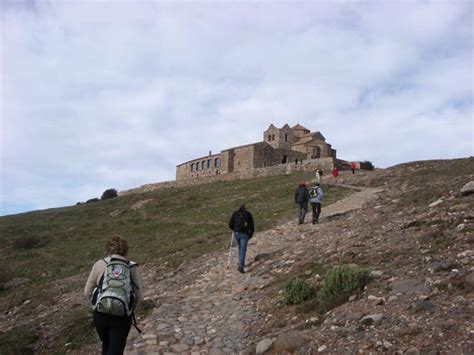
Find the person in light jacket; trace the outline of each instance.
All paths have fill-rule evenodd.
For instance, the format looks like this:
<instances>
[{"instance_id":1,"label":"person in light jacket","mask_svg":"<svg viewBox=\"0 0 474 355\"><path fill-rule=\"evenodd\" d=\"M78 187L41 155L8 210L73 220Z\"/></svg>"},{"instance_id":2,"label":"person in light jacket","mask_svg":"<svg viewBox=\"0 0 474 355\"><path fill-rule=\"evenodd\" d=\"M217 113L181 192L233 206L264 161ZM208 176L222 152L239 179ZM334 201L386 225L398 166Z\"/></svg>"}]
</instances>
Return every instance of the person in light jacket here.
<instances>
[{"instance_id":1,"label":"person in light jacket","mask_svg":"<svg viewBox=\"0 0 474 355\"><path fill-rule=\"evenodd\" d=\"M314 224L319 223L319 218L321 211L321 205L324 194L319 182L318 181L312 189L311 189L309 194L310 196L310 201L312 208L312 223Z\"/></svg>"},{"instance_id":2,"label":"person in light jacket","mask_svg":"<svg viewBox=\"0 0 474 355\"><path fill-rule=\"evenodd\" d=\"M86 283L84 293L88 300L91 300L95 288L99 286L106 270L107 260L119 260L130 264L130 276L135 298L135 307L143 298L142 279L136 263L131 262L128 258L128 244L124 239L117 235L110 238L106 243L106 247L109 257L105 259L98 260L93 266ZM93 319L96 330L102 343L102 355L119 355L123 354L127 339L132 323L132 316L117 317L107 314L98 312L96 309L93 313Z\"/></svg>"}]
</instances>

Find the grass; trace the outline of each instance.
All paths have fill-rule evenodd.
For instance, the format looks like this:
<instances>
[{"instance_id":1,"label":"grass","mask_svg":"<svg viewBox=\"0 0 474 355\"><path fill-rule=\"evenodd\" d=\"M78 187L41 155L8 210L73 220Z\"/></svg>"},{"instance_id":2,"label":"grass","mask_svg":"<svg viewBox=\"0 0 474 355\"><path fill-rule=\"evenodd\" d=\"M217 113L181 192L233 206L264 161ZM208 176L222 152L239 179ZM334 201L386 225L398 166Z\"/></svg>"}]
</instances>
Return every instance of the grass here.
<instances>
[{"instance_id":1,"label":"grass","mask_svg":"<svg viewBox=\"0 0 474 355\"><path fill-rule=\"evenodd\" d=\"M18 313L26 316L38 306L53 306L58 287L50 286L56 283L61 285L62 292L79 291L84 285L86 276L95 260L105 256L105 241L111 235L120 234L129 242L131 258L141 264L154 264L174 269L185 261L207 253L226 249L228 245L228 221L232 213L243 200L254 216L257 232L268 229L295 216L294 192L298 182L313 177L311 172L246 180L219 182L185 188L172 188L124 196L95 203L26 213L10 216L0 217L0 250L4 264L9 266L9 278L25 277L31 280L28 285L11 290L0 291L0 311L6 311L29 300L28 307L19 307ZM347 195L351 191L341 187L326 186L325 191L325 204L328 205ZM64 317L76 319L80 333L87 334L87 318L74 309L60 311ZM64 334L53 340L53 351L61 352L65 343L77 344ZM147 199L153 199L137 211L130 208L134 203ZM24 240L26 248L13 246L12 240ZM121 212L115 218L110 214L115 211ZM81 344L87 340L78 335ZM72 331L64 322L65 329Z\"/></svg>"}]
</instances>

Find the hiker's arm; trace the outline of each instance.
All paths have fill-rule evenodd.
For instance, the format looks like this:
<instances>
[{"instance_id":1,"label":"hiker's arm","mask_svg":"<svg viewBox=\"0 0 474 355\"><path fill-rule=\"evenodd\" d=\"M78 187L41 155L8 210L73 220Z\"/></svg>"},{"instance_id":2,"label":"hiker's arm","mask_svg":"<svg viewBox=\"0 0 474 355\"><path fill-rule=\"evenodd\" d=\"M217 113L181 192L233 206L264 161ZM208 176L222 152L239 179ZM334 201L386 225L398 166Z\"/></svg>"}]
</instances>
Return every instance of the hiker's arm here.
<instances>
[{"instance_id":1,"label":"hiker's arm","mask_svg":"<svg viewBox=\"0 0 474 355\"><path fill-rule=\"evenodd\" d=\"M234 222L235 212L234 212L231 217L230 221L229 222L229 227L232 231L234 227Z\"/></svg>"},{"instance_id":2,"label":"hiker's arm","mask_svg":"<svg viewBox=\"0 0 474 355\"><path fill-rule=\"evenodd\" d=\"M252 236L254 233L254 222L253 217L251 213L249 213L249 237L253 237Z\"/></svg>"},{"instance_id":3,"label":"hiker's arm","mask_svg":"<svg viewBox=\"0 0 474 355\"><path fill-rule=\"evenodd\" d=\"M87 299L90 300L94 289L98 284L97 281L99 274L100 276L100 271L99 262L96 262L92 268L85 285L84 294Z\"/></svg>"},{"instance_id":4,"label":"hiker's arm","mask_svg":"<svg viewBox=\"0 0 474 355\"><path fill-rule=\"evenodd\" d=\"M142 301L144 297L143 290L142 280L141 275L138 269L138 267L135 267L131 268L131 277L133 282L132 286L135 292L136 298L136 302L137 304Z\"/></svg>"}]
</instances>

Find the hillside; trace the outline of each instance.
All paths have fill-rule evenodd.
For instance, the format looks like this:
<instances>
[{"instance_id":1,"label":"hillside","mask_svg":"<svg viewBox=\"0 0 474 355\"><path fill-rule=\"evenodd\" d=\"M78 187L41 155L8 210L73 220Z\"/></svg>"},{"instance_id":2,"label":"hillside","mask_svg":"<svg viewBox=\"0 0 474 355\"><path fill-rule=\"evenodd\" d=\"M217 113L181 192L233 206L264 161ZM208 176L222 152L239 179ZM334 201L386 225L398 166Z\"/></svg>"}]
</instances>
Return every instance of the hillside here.
<instances>
[{"instance_id":1,"label":"hillside","mask_svg":"<svg viewBox=\"0 0 474 355\"><path fill-rule=\"evenodd\" d=\"M444 161L415 162L369 172L343 172L335 187L327 175L322 182L327 196L323 204L322 223L297 225L292 197L296 183L313 176L296 174L262 179L218 183L185 189L172 189L128 196L93 204L0 218L2 249L9 267L9 278L29 278L28 284L0 292L1 317L0 354L9 350L31 349L41 353L70 350L77 353L94 353L99 346L86 343L96 341L80 291L91 264L101 253L105 237L118 231L130 241L132 257L140 262L146 286L146 301L140 311L140 323L145 331L141 338L132 330L127 347L129 354L157 352L182 353L253 353L257 350L275 354L328 352L339 353L474 353L472 320L474 309L474 233L473 195L463 196L459 193L463 186L474 179L474 158ZM229 215L241 199L246 200L257 221L257 233L249 245L248 272L244 276L226 267L229 233L226 224ZM332 293L330 298L321 297L327 278L340 266L370 274L360 290ZM285 288L294 277L302 280L314 290L307 301L292 305L285 303ZM24 250L13 242L31 236L39 238L34 247Z\"/></svg>"},{"instance_id":2,"label":"hillside","mask_svg":"<svg viewBox=\"0 0 474 355\"><path fill-rule=\"evenodd\" d=\"M0 274L0 354L15 353L29 349L39 353L77 348L90 341L97 341L82 294L84 283L91 266L97 259L104 256L105 239L118 232L130 242L130 255L146 269L153 268L161 275L174 272L185 260L189 261L206 253L223 250L228 247L228 219L241 201L245 201L255 215L257 231L267 229L286 220L295 213L292 201L295 187L298 181L311 178L308 173L300 173L289 176L277 176L265 178L208 184L187 188L175 188L130 195L90 204L32 212L0 218L0 247L5 265ZM328 195L329 201L335 201L346 195L351 190L337 187L329 190ZM149 302L145 308L153 307Z\"/></svg>"}]
</instances>

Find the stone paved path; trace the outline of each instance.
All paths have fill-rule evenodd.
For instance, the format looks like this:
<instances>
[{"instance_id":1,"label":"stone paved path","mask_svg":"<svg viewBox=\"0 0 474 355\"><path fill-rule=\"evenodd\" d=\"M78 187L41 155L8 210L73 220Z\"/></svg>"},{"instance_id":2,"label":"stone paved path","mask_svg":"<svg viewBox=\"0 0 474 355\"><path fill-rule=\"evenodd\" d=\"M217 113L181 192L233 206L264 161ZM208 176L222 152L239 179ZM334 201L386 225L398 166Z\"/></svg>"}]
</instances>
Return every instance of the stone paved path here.
<instances>
[{"instance_id":1,"label":"stone paved path","mask_svg":"<svg viewBox=\"0 0 474 355\"><path fill-rule=\"evenodd\" d=\"M140 321L143 332L140 337L132 328L125 354L237 354L247 349L254 333L252 325L263 319L266 315L260 313L254 304L245 297L246 292L262 288L271 283L275 275L288 273L292 266L305 251L306 241L319 226L309 224L297 225L296 219L255 235L248 247L246 274L242 275L236 271L237 248L232 249L231 268L226 268L228 253L220 252L190 263L173 276L150 283L153 275L144 275L148 287L146 295L159 304L148 318ZM324 224L325 219L360 208L365 203L375 198L380 189L364 188L345 186L360 190L332 205L323 208L321 220ZM332 243L331 239L318 238L318 244Z\"/></svg>"}]
</instances>

